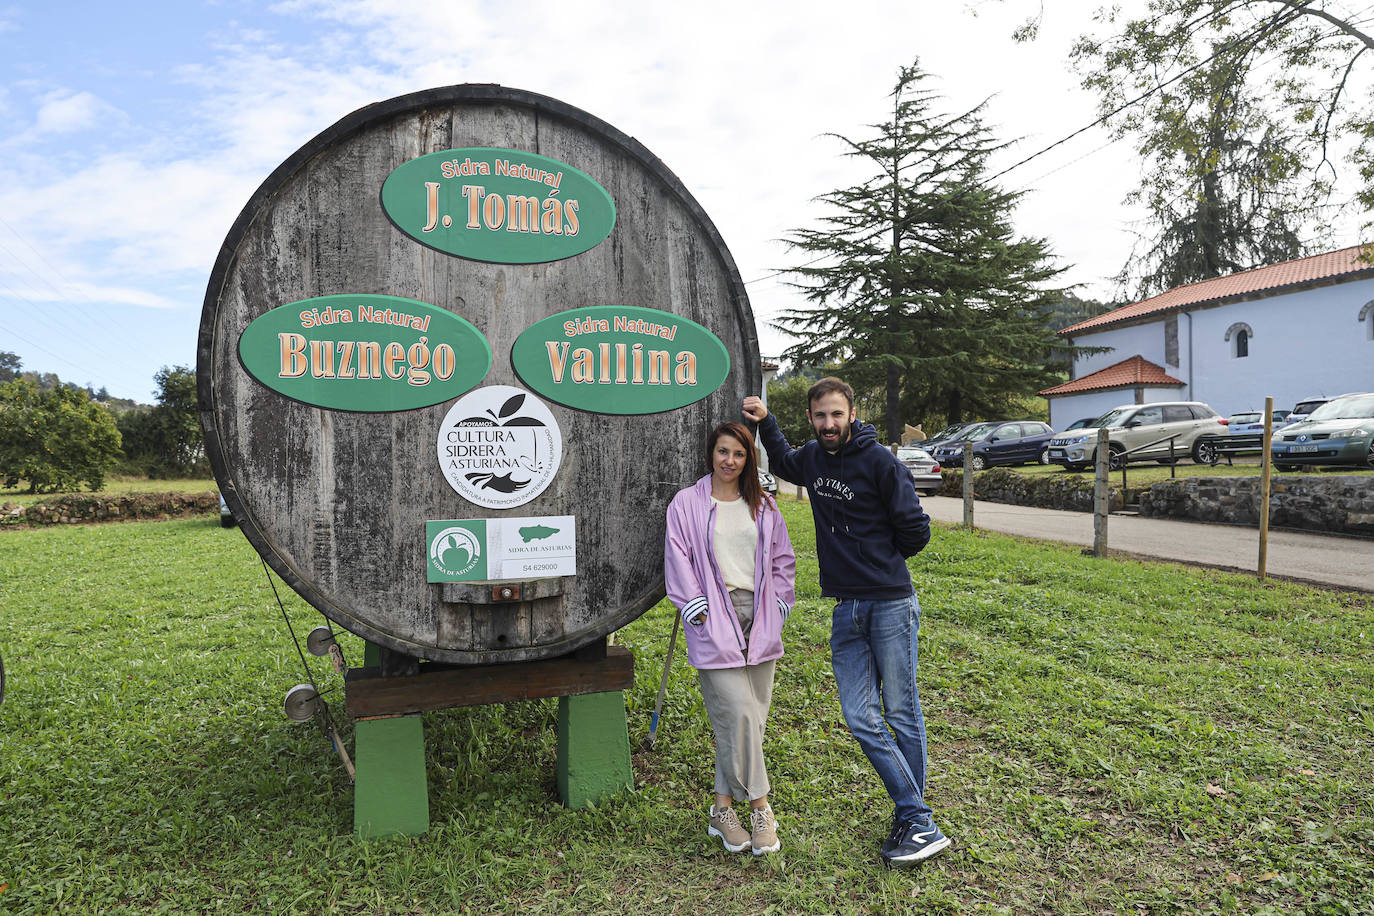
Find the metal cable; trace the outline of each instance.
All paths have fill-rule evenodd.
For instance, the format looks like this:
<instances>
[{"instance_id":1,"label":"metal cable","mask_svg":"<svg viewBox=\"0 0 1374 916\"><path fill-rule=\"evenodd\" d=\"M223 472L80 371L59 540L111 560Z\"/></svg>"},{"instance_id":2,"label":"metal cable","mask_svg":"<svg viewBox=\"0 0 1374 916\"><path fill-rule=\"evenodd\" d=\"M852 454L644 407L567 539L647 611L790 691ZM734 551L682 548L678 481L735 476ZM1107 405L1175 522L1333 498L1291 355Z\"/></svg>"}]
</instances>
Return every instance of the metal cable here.
<instances>
[{"instance_id":1,"label":"metal cable","mask_svg":"<svg viewBox=\"0 0 1374 916\"><path fill-rule=\"evenodd\" d=\"M318 686L315 682L293 627L285 610L284 605L264 558L260 557L264 572L276 599L284 621L291 636L306 676L311 686L318 696L320 692Z\"/></svg>"},{"instance_id":2,"label":"metal cable","mask_svg":"<svg viewBox=\"0 0 1374 916\"><path fill-rule=\"evenodd\" d=\"M354 779L354 767L344 747L328 703L314 678L276 586L273 578L264 558L260 557L264 573L276 599L282 616L292 639L306 677L315 693L319 704L319 709L314 717L319 725L322 733L330 742L343 761L350 780ZM334 633L331 625L330 630L332 637Z\"/></svg>"}]
</instances>

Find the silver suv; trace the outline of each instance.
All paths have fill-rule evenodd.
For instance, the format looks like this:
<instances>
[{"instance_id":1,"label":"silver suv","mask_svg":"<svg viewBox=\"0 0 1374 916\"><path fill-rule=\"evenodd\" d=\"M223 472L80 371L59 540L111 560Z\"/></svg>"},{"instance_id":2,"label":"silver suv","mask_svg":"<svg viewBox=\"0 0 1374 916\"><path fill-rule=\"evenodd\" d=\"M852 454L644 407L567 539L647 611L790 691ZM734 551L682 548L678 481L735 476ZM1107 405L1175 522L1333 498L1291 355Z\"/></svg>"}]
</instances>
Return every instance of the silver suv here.
<instances>
[{"instance_id":1,"label":"silver suv","mask_svg":"<svg viewBox=\"0 0 1374 916\"><path fill-rule=\"evenodd\" d=\"M1226 421L1209 406L1200 402L1160 402L1143 405L1125 405L1114 408L1097 419L1096 424L1049 440L1048 461L1075 469L1084 469L1094 462L1099 428L1108 428L1111 467L1118 470L1125 462L1154 459L1165 465L1190 455L1197 463L1215 463L1216 447L1213 437L1226 431Z\"/></svg>"}]
</instances>

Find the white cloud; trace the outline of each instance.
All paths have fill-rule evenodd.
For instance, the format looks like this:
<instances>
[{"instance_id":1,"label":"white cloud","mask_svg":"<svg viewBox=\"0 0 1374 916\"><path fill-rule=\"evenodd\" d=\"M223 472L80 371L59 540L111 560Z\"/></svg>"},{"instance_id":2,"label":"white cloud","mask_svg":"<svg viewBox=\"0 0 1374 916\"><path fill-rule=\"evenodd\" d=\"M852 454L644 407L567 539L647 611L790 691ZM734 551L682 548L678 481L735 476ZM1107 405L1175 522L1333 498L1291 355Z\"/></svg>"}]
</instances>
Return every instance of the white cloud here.
<instances>
[{"instance_id":1,"label":"white cloud","mask_svg":"<svg viewBox=\"0 0 1374 916\"><path fill-rule=\"evenodd\" d=\"M89 92L55 92L38 107L32 134L60 134L76 132L95 125L102 120L117 115L116 110Z\"/></svg>"},{"instance_id":2,"label":"white cloud","mask_svg":"<svg viewBox=\"0 0 1374 916\"><path fill-rule=\"evenodd\" d=\"M25 226L28 233L56 249L83 250L83 261L96 270L154 281L159 276L190 270L207 270L221 238L257 183L252 176L236 170L233 163L217 157L154 162L118 153L94 157L80 170L44 174L42 184L0 193L0 204L10 223Z\"/></svg>"},{"instance_id":3,"label":"white cloud","mask_svg":"<svg viewBox=\"0 0 1374 916\"><path fill-rule=\"evenodd\" d=\"M77 303L98 303L156 309L173 309L185 307L185 301L171 299L142 287L101 284L78 279L67 279L68 273L59 273L44 277L45 282L23 285L23 278L0 273L0 282L9 294L29 304ZM70 264L66 270L73 274L80 269Z\"/></svg>"}]
</instances>

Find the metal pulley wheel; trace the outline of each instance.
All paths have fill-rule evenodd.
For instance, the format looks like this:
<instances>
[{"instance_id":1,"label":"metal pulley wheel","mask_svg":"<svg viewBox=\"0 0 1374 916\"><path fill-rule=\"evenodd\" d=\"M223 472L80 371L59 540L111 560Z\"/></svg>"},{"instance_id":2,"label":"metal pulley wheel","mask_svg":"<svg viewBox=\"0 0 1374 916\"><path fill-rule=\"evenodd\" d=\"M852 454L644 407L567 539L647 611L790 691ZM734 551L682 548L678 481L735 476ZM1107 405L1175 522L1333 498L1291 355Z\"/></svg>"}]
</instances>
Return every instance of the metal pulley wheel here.
<instances>
[{"instance_id":1,"label":"metal pulley wheel","mask_svg":"<svg viewBox=\"0 0 1374 916\"><path fill-rule=\"evenodd\" d=\"M313 655L318 657L328 654L331 646L335 643L335 635L329 626L318 626L310 631L306 640L307 649Z\"/></svg>"},{"instance_id":2,"label":"metal pulley wheel","mask_svg":"<svg viewBox=\"0 0 1374 916\"><path fill-rule=\"evenodd\" d=\"M308 721L319 711L320 705L319 694L313 685L307 684L298 684L289 690L285 697L283 706L285 714L290 721L301 722Z\"/></svg>"}]
</instances>

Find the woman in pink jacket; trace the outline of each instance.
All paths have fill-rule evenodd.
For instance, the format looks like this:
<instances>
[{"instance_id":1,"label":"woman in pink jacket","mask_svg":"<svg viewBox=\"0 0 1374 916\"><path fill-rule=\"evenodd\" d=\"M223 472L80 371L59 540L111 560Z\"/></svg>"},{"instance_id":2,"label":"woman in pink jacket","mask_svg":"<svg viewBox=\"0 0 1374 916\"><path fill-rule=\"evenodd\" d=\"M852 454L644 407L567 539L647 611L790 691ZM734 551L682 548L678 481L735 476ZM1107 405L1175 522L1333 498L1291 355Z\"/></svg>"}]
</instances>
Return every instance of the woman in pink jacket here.
<instances>
[{"instance_id":1,"label":"woman in pink jacket","mask_svg":"<svg viewBox=\"0 0 1374 916\"><path fill-rule=\"evenodd\" d=\"M708 437L706 455L710 473L676 495L668 508L665 550L666 592L683 617L690 664L696 669L716 744L715 801L709 812L708 832L733 853L749 847L756 856L781 848L768 798L770 787L763 759L762 739L771 700L775 663L783 654L781 630L794 602L795 556L782 515L773 499L763 492L758 477L754 439L742 423L730 422L717 427ZM748 801L750 830L744 828L731 800Z\"/></svg>"}]
</instances>

